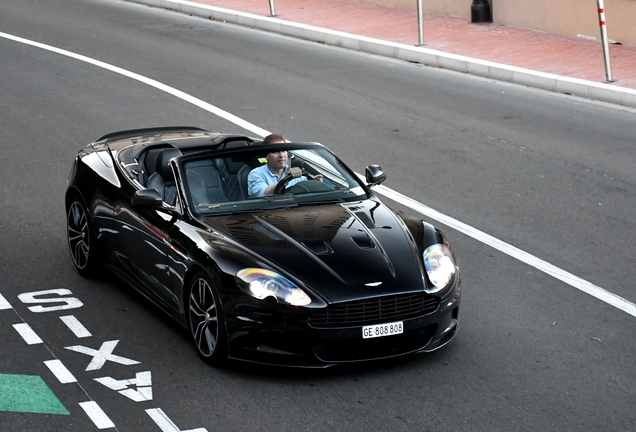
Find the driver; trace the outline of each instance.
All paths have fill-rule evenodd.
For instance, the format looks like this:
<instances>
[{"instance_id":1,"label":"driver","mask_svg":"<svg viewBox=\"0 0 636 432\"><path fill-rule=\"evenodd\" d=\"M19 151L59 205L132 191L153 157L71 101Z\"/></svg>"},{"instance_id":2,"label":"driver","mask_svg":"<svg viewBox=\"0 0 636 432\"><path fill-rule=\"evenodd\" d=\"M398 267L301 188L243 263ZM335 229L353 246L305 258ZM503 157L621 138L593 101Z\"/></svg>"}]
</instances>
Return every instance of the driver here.
<instances>
[{"instance_id":1,"label":"driver","mask_svg":"<svg viewBox=\"0 0 636 432\"><path fill-rule=\"evenodd\" d=\"M288 186L291 186L301 181L307 180L302 175L302 170L297 167L290 167L287 164L288 156L287 151L269 152L266 157L267 164L251 170L248 176L248 195L251 197L267 195L273 193L278 182L288 174L292 175L293 179L289 182ZM263 143L266 144L285 143L286 141L282 135L276 134L271 134L264 138Z\"/></svg>"}]
</instances>

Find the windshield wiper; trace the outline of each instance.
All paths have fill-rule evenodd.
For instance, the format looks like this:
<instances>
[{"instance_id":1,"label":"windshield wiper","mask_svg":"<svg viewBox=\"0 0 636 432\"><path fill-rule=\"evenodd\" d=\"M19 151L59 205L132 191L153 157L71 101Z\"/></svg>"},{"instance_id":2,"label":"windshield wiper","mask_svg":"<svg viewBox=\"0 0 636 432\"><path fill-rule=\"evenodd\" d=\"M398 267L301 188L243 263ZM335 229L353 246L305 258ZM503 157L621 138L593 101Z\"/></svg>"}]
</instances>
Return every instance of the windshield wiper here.
<instances>
[{"instance_id":1,"label":"windshield wiper","mask_svg":"<svg viewBox=\"0 0 636 432\"><path fill-rule=\"evenodd\" d=\"M302 206L312 205L329 204L337 204L347 202L343 199L336 198L334 199L324 200L320 200L316 201L312 200L300 201L298 204Z\"/></svg>"},{"instance_id":2,"label":"windshield wiper","mask_svg":"<svg viewBox=\"0 0 636 432\"><path fill-rule=\"evenodd\" d=\"M296 199L294 195L290 194L275 194L271 195L265 195L261 197L271 202L284 202L295 201Z\"/></svg>"},{"instance_id":3,"label":"windshield wiper","mask_svg":"<svg viewBox=\"0 0 636 432\"><path fill-rule=\"evenodd\" d=\"M202 215L206 216L213 216L233 214L256 213L267 211L278 210L297 207L300 205L296 202L286 202L288 203L278 205L272 204L273 205L253 206L246 208L233 208L221 207L211 208Z\"/></svg>"}]
</instances>

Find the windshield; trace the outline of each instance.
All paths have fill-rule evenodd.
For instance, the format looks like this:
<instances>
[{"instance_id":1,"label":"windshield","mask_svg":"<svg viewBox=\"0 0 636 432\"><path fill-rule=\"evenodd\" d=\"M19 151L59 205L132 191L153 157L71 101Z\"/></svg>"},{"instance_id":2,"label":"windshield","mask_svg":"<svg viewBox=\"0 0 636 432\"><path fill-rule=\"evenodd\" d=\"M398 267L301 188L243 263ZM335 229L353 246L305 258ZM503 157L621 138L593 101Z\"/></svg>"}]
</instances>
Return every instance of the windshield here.
<instances>
[{"instance_id":1,"label":"windshield","mask_svg":"<svg viewBox=\"0 0 636 432\"><path fill-rule=\"evenodd\" d=\"M184 189L189 203L196 213L206 215L210 214L236 212L250 212L284 207L331 202L348 202L367 198L365 189L343 164L327 149L318 145L305 145L299 146L279 144L275 147L256 146L235 152L186 158L181 165ZM290 174L297 167L301 173L300 177L293 178Z\"/></svg>"}]
</instances>

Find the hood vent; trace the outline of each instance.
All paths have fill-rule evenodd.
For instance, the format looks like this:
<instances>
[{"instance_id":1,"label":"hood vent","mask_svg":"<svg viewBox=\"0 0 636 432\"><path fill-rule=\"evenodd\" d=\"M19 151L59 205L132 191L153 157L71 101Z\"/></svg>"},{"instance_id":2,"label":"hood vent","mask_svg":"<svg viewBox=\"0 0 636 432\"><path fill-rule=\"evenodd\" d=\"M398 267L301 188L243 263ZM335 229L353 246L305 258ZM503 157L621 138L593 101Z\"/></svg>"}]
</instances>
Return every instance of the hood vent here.
<instances>
[{"instance_id":1,"label":"hood vent","mask_svg":"<svg viewBox=\"0 0 636 432\"><path fill-rule=\"evenodd\" d=\"M375 224L368 214L364 212L356 212L355 215L359 221L360 220L368 229L373 229L375 228Z\"/></svg>"},{"instance_id":2,"label":"hood vent","mask_svg":"<svg viewBox=\"0 0 636 432\"><path fill-rule=\"evenodd\" d=\"M373 249L374 245L369 235L365 232L355 232L355 231L351 233L351 238L356 244L359 248L364 249Z\"/></svg>"},{"instance_id":3,"label":"hood vent","mask_svg":"<svg viewBox=\"0 0 636 432\"><path fill-rule=\"evenodd\" d=\"M300 241L301 244L312 252L316 255L325 255L330 254L334 252L332 248L328 244L321 240L316 240L308 239Z\"/></svg>"},{"instance_id":4,"label":"hood vent","mask_svg":"<svg viewBox=\"0 0 636 432\"><path fill-rule=\"evenodd\" d=\"M277 234L266 227L259 223L254 223L249 226L255 231L266 236L267 237L271 240L277 242L282 242L285 240L282 238Z\"/></svg>"}]
</instances>

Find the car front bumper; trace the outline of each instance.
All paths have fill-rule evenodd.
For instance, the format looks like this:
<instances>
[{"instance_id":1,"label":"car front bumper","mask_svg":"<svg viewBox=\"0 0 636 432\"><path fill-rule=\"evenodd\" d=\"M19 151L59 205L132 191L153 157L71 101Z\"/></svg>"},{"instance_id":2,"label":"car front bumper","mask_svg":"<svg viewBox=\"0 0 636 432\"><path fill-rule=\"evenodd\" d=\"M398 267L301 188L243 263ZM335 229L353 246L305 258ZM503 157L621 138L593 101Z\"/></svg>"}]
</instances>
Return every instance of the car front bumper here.
<instances>
[{"instance_id":1,"label":"car front bumper","mask_svg":"<svg viewBox=\"0 0 636 432\"><path fill-rule=\"evenodd\" d=\"M231 306L224 305L231 358L263 364L316 368L333 366L338 364L385 359L413 354L420 352L430 352L442 347L452 340L459 328L461 285L460 279L456 278L451 289L447 291L439 301L439 306L434 312L402 320L404 333L368 339L362 337L362 326L315 328L310 325L306 314L285 313L284 308L273 312L246 298L231 300Z\"/></svg>"}]
</instances>

